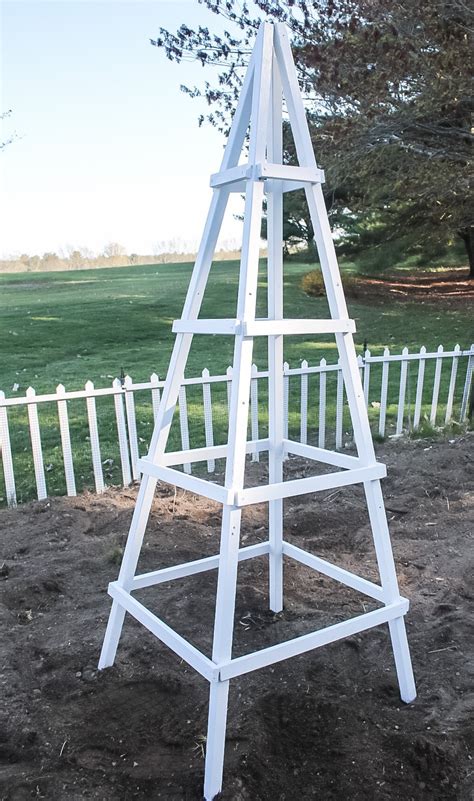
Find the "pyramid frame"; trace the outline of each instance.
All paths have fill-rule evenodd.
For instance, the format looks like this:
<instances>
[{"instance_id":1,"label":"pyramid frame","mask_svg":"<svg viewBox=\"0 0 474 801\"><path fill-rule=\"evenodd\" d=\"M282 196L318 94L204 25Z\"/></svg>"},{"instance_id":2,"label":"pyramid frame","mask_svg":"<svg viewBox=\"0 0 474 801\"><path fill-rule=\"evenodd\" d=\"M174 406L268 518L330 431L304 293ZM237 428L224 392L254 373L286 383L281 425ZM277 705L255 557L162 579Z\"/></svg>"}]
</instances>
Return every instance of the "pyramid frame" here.
<instances>
[{"instance_id":1,"label":"pyramid frame","mask_svg":"<svg viewBox=\"0 0 474 801\"><path fill-rule=\"evenodd\" d=\"M143 476L118 578L108 586L112 604L98 668L103 669L114 664L125 615L130 614L210 682L210 693L204 788L205 801L212 801L222 788L229 679L388 622L402 701L413 701L416 692L404 620L409 601L400 596L380 483L387 469L376 461L353 339L354 323L349 318L321 186L325 175L316 163L286 27L264 21L259 30L219 172L211 177L213 195L181 319L172 324L176 337L148 456L137 463ZM269 557L269 608L278 613L283 609L283 556L289 557L382 603L380 608L282 643L232 659L232 646L238 562L264 555ZM335 333L358 455L352 456L292 441L283 435L283 335ZM358 483L363 484L380 577L379 585L317 557L283 540L283 498ZM194 334L226 334L235 338L228 444L166 453L167 440L192 340ZM220 549L217 555L139 575L135 573L158 479L214 500L223 505ZM329 320L283 320L282 207L283 192L304 188L314 230L330 313ZM217 568L218 574L212 657L207 657L132 596L133 591ZM231 192L246 192L237 312L235 319L197 319L228 198ZM253 344L254 336L268 336L269 384L269 438L247 441L247 432ZM269 540L251 546L239 547L242 507L261 502L269 503ZM268 242L268 320L255 318L261 219L264 191L267 196ZM338 472L283 481L283 461L288 453L336 467ZM225 486L177 470L176 465L226 457ZM244 488L246 454L269 451L269 485ZM282 165L282 103L285 97L300 166ZM249 163L237 164L250 122Z\"/></svg>"}]
</instances>

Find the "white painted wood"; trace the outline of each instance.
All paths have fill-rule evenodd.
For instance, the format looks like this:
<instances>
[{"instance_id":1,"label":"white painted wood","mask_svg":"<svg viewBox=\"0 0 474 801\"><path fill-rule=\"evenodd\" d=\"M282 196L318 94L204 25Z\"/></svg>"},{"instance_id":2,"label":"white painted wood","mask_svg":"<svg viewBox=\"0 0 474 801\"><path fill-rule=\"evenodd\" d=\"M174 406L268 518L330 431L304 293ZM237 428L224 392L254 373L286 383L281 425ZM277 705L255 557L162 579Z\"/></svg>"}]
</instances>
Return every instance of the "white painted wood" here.
<instances>
[{"instance_id":1,"label":"white painted wood","mask_svg":"<svg viewBox=\"0 0 474 801\"><path fill-rule=\"evenodd\" d=\"M211 459L226 458L228 451L228 445L223 445L191 449L184 451L165 452L162 457L161 464L166 466L181 465L187 462L196 463L194 462L205 461ZM256 450L260 452L269 450L269 439L263 439L256 441L251 440L246 443L246 454L252 453Z\"/></svg>"},{"instance_id":2,"label":"white painted wood","mask_svg":"<svg viewBox=\"0 0 474 801\"><path fill-rule=\"evenodd\" d=\"M325 448L326 430L326 394L327 390L326 367L326 359L322 358L320 362L321 371L320 373L319 396L319 411L318 440L319 448Z\"/></svg>"},{"instance_id":3,"label":"white painted wood","mask_svg":"<svg viewBox=\"0 0 474 801\"><path fill-rule=\"evenodd\" d=\"M420 354L418 372L415 406L414 413L413 426L415 430L418 428L420 422L422 402L425 366L425 357L426 349L424 345L420 349Z\"/></svg>"},{"instance_id":4,"label":"white painted wood","mask_svg":"<svg viewBox=\"0 0 474 801\"><path fill-rule=\"evenodd\" d=\"M252 372L250 396L251 410L251 438L255 441L259 439L259 427L258 404L258 381L257 377L258 371L256 364L252 364ZM259 462L259 452L256 448L252 455L252 462Z\"/></svg>"},{"instance_id":5,"label":"white painted wood","mask_svg":"<svg viewBox=\"0 0 474 801\"><path fill-rule=\"evenodd\" d=\"M283 554L321 573L381 602L384 602L384 592L382 587L333 564L309 553L285 541L283 547Z\"/></svg>"},{"instance_id":6,"label":"white painted wood","mask_svg":"<svg viewBox=\"0 0 474 801\"><path fill-rule=\"evenodd\" d=\"M279 179L287 181L295 181L299 183L324 183L325 179L324 170L314 167L307 168L299 166L291 166L278 163L263 162L255 166L255 178L264 178Z\"/></svg>"},{"instance_id":7,"label":"white painted wood","mask_svg":"<svg viewBox=\"0 0 474 801\"><path fill-rule=\"evenodd\" d=\"M434 427L436 420L441 377L442 361L443 347L441 344L438 348L438 352L439 356L436 360L435 367L435 372L433 388L432 401L430 415L430 422Z\"/></svg>"},{"instance_id":8,"label":"white painted wood","mask_svg":"<svg viewBox=\"0 0 474 801\"><path fill-rule=\"evenodd\" d=\"M370 355L370 350L366 349L364 356L364 362L363 385L363 389L365 402L367 409L369 405L370 376L370 366L371 362Z\"/></svg>"},{"instance_id":9,"label":"white painted wood","mask_svg":"<svg viewBox=\"0 0 474 801\"><path fill-rule=\"evenodd\" d=\"M133 590L139 589L197 574L199 573L218 568L219 564L219 554L197 560L135 576L132 585ZM239 549L238 558L239 562L260 556L267 555L270 549L270 545L268 541Z\"/></svg>"},{"instance_id":10,"label":"white painted wood","mask_svg":"<svg viewBox=\"0 0 474 801\"><path fill-rule=\"evenodd\" d=\"M457 344L454 349L455 353L452 359L452 363L449 386L446 407L445 420L445 424L448 424L452 417L456 382L458 368L460 348Z\"/></svg>"},{"instance_id":11,"label":"white painted wood","mask_svg":"<svg viewBox=\"0 0 474 801\"><path fill-rule=\"evenodd\" d=\"M174 333L211 334L212 335L230 335L234 336L241 331L241 321L234 319L181 319L173 321L172 332Z\"/></svg>"},{"instance_id":12,"label":"white painted wood","mask_svg":"<svg viewBox=\"0 0 474 801\"><path fill-rule=\"evenodd\" d=\"M214 663L156 616L121 587L118 582L112 582L109 586L108 591L112 598L120 603L120 605L159 639L209 681L216 680L218 671Z\"/></svg>"},{"instance_id":13,"label":"white painted wood","mask_svg":"<svg viewBox=\"0 0 474 801\"><path fill-rule=\"evenodd\" d=\"M130 464L129 447L127 437L127 429L124 410L124 401L123 392L114 395L114 402L117 431L122 474L122 478L124 486L128 486L132 480ZM116 378L113 383L115 388L122 390L122 385L120 379Z\"/></svg>"},{"instance_id":14,"label":"white painted wood","mask_svg":"<svg viewBox=\"0 0 474 801\"><path fill-rule=\"evenodd\" d=\"M268 363L269 367L268 388L269 416L269 483L280 483L283 479L283 453L284 420L288 421L288 379L284 379L284 344L283 335L278 332L268 338ZM272 188L266 181L267 199L267 312L270 319L280 322L283 318L283 204L282 187L274 184ZM283 499L277 498L269 502L269 607L273 612L278 613L283 610ZM273 54L271 90L271 112L269 116L269 126L267 148L268 158L275 164L282 163L282 88L277 61Z\"/></svg>"},{"instance_id":15,"label":"white painted wood","mask_svg":"<svg viewBox=\"0 0 474 801\"><path fill-rule=\"evenodd\" d=\"M254 321L243 323L243 330L244 336L266 336L289 335L317 334L336 333L347 333L355 331L355 324L353 320L321 320L287 319L283 320L275 319L262 320L258 319Z\"/></svg>"},{"instance_id":16,"label":"white painted wood","mask_svg":"<svg viewBox=\"0 0 474 801\"><path fill-rule=\"evenodd\" d=\"M210 384L208 380L210 374L208 369L204 368L202 372L203 386L203 407L204 413L205 433L206 447L213 447L214 445L213 425L212 408L212 404ZM215 471L215 462L212 458L207 461L207 470L210 473Z\"/></svg>"},{"instance_id":17,"label":"white painted wood","mask_svg":"<svg viewBox=\"0 0 474 801\"><path fill-rule=\"evenodd\" d=\"M283 427L284 437L288 439L289 425L289 376L288 372L289 368L288 362L284 362L284 366L283 370L284 374L283 382L284 396L284 410Z\"/></svg>"},{"instance_id":18,"label":"white painted wood","mask_svg":"<svg viewBox=\"0 0 474 801\"><path fill-rule=\"evenodd\" d=\"M466 371L466 375L465 380L461 405L460 420L461 423L465 421L467 416L468 403L471 390L474 367L474 345L471 345L471 353L470 353Z\"/></svg>"},{"instance_id":19,"label":"white painted wood","mask_svg":"<svg viewBox=\"0 0 474 801\"><path fill-rule=\"evenodd\" d=\"M125 402L126 415L130 453L132 475L134 480L139 480L139 471L137 465L139 457L138 438L136 420L134 393L132 389L132 378L129 375L125 376L123 387Z\"/></svg>"},{"instance_id":20,"label":"white painted wood","mask_svg":"<svg viewBox=\"0 0 474 801\"><path fill-rule=\"evenodd\" d=\"M38 417L37 406L34 401L36 393L33 387L30 386L26 391L26 395L29 399L30 403L27 407L34 468L38 500L45 499L47 495L43 458L39 422Z\"/></svg>"},{"instance_id":21,"label":"white painted wood","mask_svg":"<svg viewBox=\"0 0 474 801\"><path fill-rule=\"evenodd\" d=\"M150 377L150 381L152 401L153 415L153 419L156 420L160 404L160 383L158 375L156 373L152 373Z\"/></svg>"},{"instance_id":22,"label":"white painted wood","mask_svg":"<svg viewBox=\"0 0 474 801\"><path fill-rule=\"evenodd\" d=\"M190 446L189 439L189 434L188 419L187 406L186 389L184 385L181 385L179 392L179 413L180 431L182 447L183 450L189 450ZM183 464L183 469L185 473L191 473L192 468L190 462L188 462Z\"/></svg>"},{"instance_id":23,"label":"white painted wood","mask_svg":"<svg viewBox=\"0 0 474 801\"><path fill-rule=\"evenodd\" d=\"M389 361L387 360L390 355L390 350L386 346L384 349L384 357L386 357L383 363L382 371L381 390L380 410L379 415L379 434L381 437L385 437L386 418L388 391L389 367Z\"/></svg>"},{"instance_id":24,"label":"white painted wood","mask_svg":"<svg viewBox=\"0 0 474 801\"><path fill-rule=\"evenodd\" d=\"M227 403L228 415L230 412L230 403L232 383L232 379L233 371L231 366L228 366L226 373L226 383L227 399Z\"/></svg>"},{"instance_id":25,"label":"white painted wood","mask_svg":"<svg viewBox=\"0 0 474 801\"><path fill-rule=\"evenodd\" d=\"M286 452L300 456L304 458L318 461L322 463L340 467L346 469L352 469L364 466L359 457L337 452L306 444L303 444L292 440L284 439L283 446Z\"/></svg>"},{"instance_id":26,"label":"white painted wood","mask_svg":"<svg viewBox=\"0 0 474 801\"><path fill-rule=\"evenodd\" d=\"M10 507L15 507L17 503L15 480L9 428L7 407L1 405L5 398L5 393L0 389L0 451L2 460L7 504Z\"/></svg>"},{"instance_id":27,"label":"white painted wood","mask_svg":"<svg viewBox=\"0 0 474 801\"><path fill-rule=\"evenodd\" d=\"M286 498L350 485L367 481L371 479L386 477L386 465L378 464L371 465L356 469L286 481L278 484L260 486L236 491L234 505L240 507L265 502L275 498Z\"/></svg>"},{"instance_id":28,"label":"white painted wood","mask_svg":"<svg viewBox=\"0 0 474 801\"><path fill-rule=\"evenodd\" d=\"M304 372L301 376L300 395L300 443L307 444L307 433L308 399L308 373ZM304 359L301 366L305 371L308 366L308 362Z\"/></svg>"},{"instance_id":29,"label":"white painted wood","mask_svg":"<svg viewBox=\"0 0 474 801\"><path fill-rule=\"evenodd\" d=\"M232 660L220 666L220 676L224 679L230 679L309 651L374 627L406 614L409 605L407 599L403 599L378 609L288 641Z\"/></svg>"},{"instance_id":30,"label":"white painted wood","mask_svg":"<svg viewBox=\"0 0 474 801\"><path fill-rule=\"evenodd\" d=\"M336 450L340 450L342 447L343 423L343 400L344 384L342 370L338 370L337 375L336 404L336 418L335 441Z\"/></svg>"},{"instance_id":31,"label":"white painted wood","mask_svg":"<svg viewBox=\"0 0 474 801\"><path fill-rule=\"evenodd\" d=\"M164 482L217 501L221 503L232 503L234 497L232 491L215 483L166 466L153 463L149 457L145 457L138 460L138 469L146 476L151 476Z\"/></svg>"},{"instance_id":32,"label":"white painted wood","mask_svg":"<svg viewBox=\"0 0 474 801\"><path fill-rule=\"evenodd\" d=\"M104 491L105 487L104 483L97 420L96 405L94 393L94 385L92 381L87 381L85 385L85 391L88 393L86 399L86 404L88 420L89 435L93 470L96 492L100 494Z\"/></svg>"},{"instance_id":33,"label":"white painted wood","mask_svg":"<svg viewBox=\"0 0 474 801\"><path fill-rule=\"evenodd\" d=\"M241 515L240 509L227 505L223 508L212 658L214 662L231 659ZM234 368L229 419L229 451L226 464L225 486L234 493L243 487L245 464L245 445L248 420L253 344L253 339L237 335L235 339L233 364ZM263 198L263 183L248 181L246 194L239 288L237 306L237 318L245 322L255 319L261 221ZM253 84L252 115L249 148L249 162L254 164L265 159L267 132L267 123L270 105L273 27L264 23L260 29L255 47L255 79ZM204 787L206 799L210 801L221 790L227 713L228 685L220 682L211 684Z\"/></svg>"},{"instance_id":34,"label":"white painted wood","mask_svg":"<svg viewBox=\"0 0 474 801\"><path fill-rule=\"evenodd\" d=\"M238 182L241 183L250 178L251 178L254 171L253 167L246 164L226 169L211 175L210 182L210 188L217 188Z\"/></svg>"},{"instance_id":35,"label":"white painted wood","mask_svg":"<svg viewBox=\"0 0 474 801\"><path fill-rule=\"evenodd\" d=\"M399 595L379 481L385 474L385 467L376 463L352 333L341 329L341 322L349 320L320 182L308 181L317 168L286 30L281 25L261 24L217 181L230 177L225 172L238 167L239 155L250 120L249 156L245 181L246 202L236 318L234 354L229 410L229 436L224 487L167 467L165 452L170 426L180 389L193 380L182 381L192 336L199 326L187 323L197 318L231 183L221 184L214 190L214 197L182 315L184 329L177 333L148 458L139 462L144 474L119 576L111 589L113 601L100 661L100 668L113 664L125 612L129 612L210 680L210 696L204 791L205 801L211 801L220 792L222 781L229 680L238 675L389 621L402 699L412 700L414 687L403 619L409 603ZM384 608L286 643L232 661L232 646L237 570L242 550L240 544L241 507L250 503L270 502L269 550L270 564L270 607L281 610L281 571L283 547L281 527L281 499L297 494L364 482L383 588L290 547L289 553L346 583L352 582L384 599ZM287 440L289 376L320 372L321 382L330 366L292 370L283 364L283 338L281 202L284 181L270 176L287 174L281 164L281 96L283 87L300 166L291 176L299 186L303 177L332 319L337 323L335 334L358 453L358 463L341 472L284 482L281 475L282 454L296 448ZM163 571L155 571L146 578L134 576L157 479L165 480L223 503L219 558L211 557L212 566L218 565L218 575L212 660L207 660L130 596L135 581L164 578ZM253 335L269 336L269 371L259 376L269 378L269 448L270 472L275 480L269 486L243 489L251 384L258 376L252 371ZM269 203L269 322L255 320L261 216L265 184ZM198 564L177 566L165 575L187 575L210 567L210 560L198 560ZM215 458L218 446L196 449L204 459ZM346 455L329 456L320 448L317 453L323 462ZM179 458L185 460L192 451L184 443ZM296 330L291 320L286 330Z\"/></svg>"},{"instance_id":36,"label":"white painted wood","mask_svg":"<svg viewBox=\"0 0 474 801\"><path fill-rule=\"evenodd\" d=\"M66 394L64 385L60 384L56 387L56 392L58 396L58 400L57 404L63 460L67 492L68 496L76 496L76 488L71 445L67 404L67 401L64 399Z\"/></svg>"},{"instance_id":37,"label":"white painted wood","mask_svg":"<svg viewBox=\"0 0 474 801\"><path fill-rule=\"evenodd\" d=\"M401 435L403 431L403 422L404 418L405 402L407 379L408 362L406 358L401 361L399 393L397 414L396 431L396 435ZM402 356L408 356L408 349L405 347L402 352Z\"/></svg>"}]
</instances>

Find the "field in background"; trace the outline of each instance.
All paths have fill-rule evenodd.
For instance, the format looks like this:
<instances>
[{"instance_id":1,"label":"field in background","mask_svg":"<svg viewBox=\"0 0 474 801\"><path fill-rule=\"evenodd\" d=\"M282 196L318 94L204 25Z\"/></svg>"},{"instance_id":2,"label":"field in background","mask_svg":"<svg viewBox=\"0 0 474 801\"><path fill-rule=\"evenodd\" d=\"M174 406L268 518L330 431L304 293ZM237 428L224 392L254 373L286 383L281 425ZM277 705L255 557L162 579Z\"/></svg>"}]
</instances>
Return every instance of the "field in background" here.
<instances>
[{"instance_id":1,"label":"field in background","mask_svg":"<svg viewBox=\"0 0 474 801\"><path fill-rule=\"evenodd\" d=\"M148 380L151 373L165 374L173 342L171 322L180 315L191 271L191 264L157 264L100 270L0 276L0 346L1 350L0 387L8 397L23 394L30 384L39 392L52 392L60 382L69 390L82 388L88 378L97 386L107 386L123 371L132 375L135 382ZM405 346L417 351L423 343L431 351L441 343L449 349L457 343L468 348L473 334L469 308L443 308L426 303L393 301L389 295L383 303L348 301L350 315L356 319L358 353L366 340L372 353L381 353L385 345L397 353ZM201 316L234 317L239 263L227 261L214 263ZM232 337L196 336L194 340L186 375L197 377L206 366L213 375L223 373L232 361ZM56 407L50 403L39 409L49 493L65 491ZM309 298L301 289L301 280L309 268L308 264L285 264L285 316L290 317L323 317L328 315L325 298ZM22 409L9 412L17 476L24 476L17 487L19 501L33 496L34 477L26 412ZM92 486L89 445L84 401L73 401L68 405L78 486ZM303 359L314 365L324 356L329 362L336 359L335 343L326 337L289 337L285 339L285 357L292 367L298 367ZM119 465L113 403L109 397L97 402L102 459L109 460L106 479L111 483L119 480ZM203 444L202 393L188 393L191 447ZM216 444L225 440L227 401L225 384L213 387L213 403ZM147 449L152 423L149 393L144 393L143 402L137 396L137 424L142 453ZM262 260L259 285L258 316L266 316L266 285L265 264ZM317 384L309 381L310 441L315 429ZM390 375L388 419L393 418L399 377L395 368ZM256 339L254 359L260 369L266 368L266 340ZM298 407L290 401L290 431L298 428ZM378 400L378 378L374 375L370 400ZM447 369L442 376L441 397L445 396L449 377ZM432 386L433 363L426 368L426 387ZM266 422L266 397L261 393L261 421ZM290 381L290 394L298 398L298 381ZM179 447L179 428L174 425L173 444ZM328 407L335 393L328 380ZM413 394L416 378L414 374L408 391Z\"/></svg>"}]
</instances>

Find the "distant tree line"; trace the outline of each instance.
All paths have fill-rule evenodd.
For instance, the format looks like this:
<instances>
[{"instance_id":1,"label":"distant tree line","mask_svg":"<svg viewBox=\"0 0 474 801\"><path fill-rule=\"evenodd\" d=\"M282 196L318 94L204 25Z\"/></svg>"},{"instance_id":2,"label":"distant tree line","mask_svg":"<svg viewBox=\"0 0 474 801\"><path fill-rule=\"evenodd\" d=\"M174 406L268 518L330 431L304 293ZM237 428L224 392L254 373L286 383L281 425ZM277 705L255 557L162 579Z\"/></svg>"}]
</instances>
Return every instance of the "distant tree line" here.
<instances>
[{"instance_id":1,"label":"distant tree line","mask_svg":"<svg viewBox=\"0 0 474 801\"><path fill-rule=\"evenodd\" d=\"M152 44L163 49L172 61L195 59L205 66L217 66L203 86L181 87L193 97L203 96L209 104L209 114L199 117L227 133L255 35L262 17L285 22L293 32L293 50L308 113L317 160L326 170L325 196L333 227L338 230L338 248L348 254L371 250L381 268L403 254L431 255L460 242L470 265L470 278L474 278L472 183L470 179L472 137L471 118L473 103L470 83L472 7L463 0L422 0L406 3L395 0L299 0L255 0L245 3L235 0L202 0L204 5L227 23L223 35L204 27L193 29L183 23L175 32L161 28ZM286 194L284 236L288 245L305 241L310 249L314 238L302 192ZM295 147L288 128L284 133L285 162L295 163Z\"/></svg>"}]
</instances>

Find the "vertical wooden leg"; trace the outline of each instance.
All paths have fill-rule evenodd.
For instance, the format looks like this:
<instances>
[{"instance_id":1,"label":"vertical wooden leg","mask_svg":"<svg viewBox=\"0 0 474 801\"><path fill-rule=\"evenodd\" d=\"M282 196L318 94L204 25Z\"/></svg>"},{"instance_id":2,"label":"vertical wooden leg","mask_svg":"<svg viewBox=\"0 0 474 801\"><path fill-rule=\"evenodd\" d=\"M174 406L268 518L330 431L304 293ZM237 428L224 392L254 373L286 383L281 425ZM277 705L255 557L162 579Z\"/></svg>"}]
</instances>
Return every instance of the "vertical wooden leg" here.
<instances>
[{"instance_id":1,"label":"vertical wooden leg","mask_svg":"<svg viewBox=\"0 0 474 801\"><path fill-rule=\"evenodd\" d=\"M99 670L110 667L114 664L117 649L122 629L125 616L125 610L120 606L116 600L113 600L111 609L103 642L98 665Z\"/></svg>"},{"instance_id":2,"label":"vertical wooden leg","mask_svg":"<svg viewBox=\"0 0 474 801\"><path fill-rule=\"evenodd\" d=\"M382 587L385 593L387 603L393 602L399 598L399 590L382 493L379 480L364 483L364 487ZM416 696L416 691L409 648L406 633L404 618L400 617L390 622L389 626L401 698L406 703L413 701Z\"/></svg>"},{"instance_id":3,"label":"vertical wooden leg","mask_svg":"<svg viewBox=\"0 0 474 801\"><path fill-rule=\"evenodd\" d=\"M125 589L130 590L132 581L136 570L146 526L150 512L156 486L156 479L143 475L140 487L118 579L119 585ZM125 610L114 600L112 606L102 647L98 666L100 670L113 665L122 629L125 614Z\"/></svg>"},{"instance_id":4,"label":"vertical wooden leg","mask_svg":"<svg viewBox=\"0 0 474 801\"><path fill-rule=\"evenodd\" d=\"M282 552L283 538L283 501L279 499L269 503L269 539L270 543L269 562L269 605L271 610L276 613L280 612L283 608L283 556ZM282 477L272 479L270 474L270 483L282 481Z\"/></svg>"},{"instance_id":5,"label":"vertical wooden leg","mask_svg":"<svg viewBox=\"0 0 474 801\"><path fill-rule=\"evenodd\" d=\"M234 507L224 506L223 510L216 604L212 658L217 664L232 657L232 648L235 604L241 517L241 510ZM221 682L211 682L205 769L205 800L211 801L220 790L222 785L229 684L229 680Z\"/></svg>"},{"instance_id":6,"label":"vertical wooden leg","mask_svg":"<svg viewBox=\"0 0 474 801\"><path fill-rule=\"evenodd\" d=\"M229 690L230 681L223 681L211 682L210 687L209 713L207 734L205 767L204 790L205 801L212 801L222 788L225 741Z\"/></svg>"},{"instance_id":7,"label":"vertical wooden leg","mask_svg":"<svg viewBox=\"0 0 474 801\"><path fill-rule=\"evenodd\" d=\"M401 698L406 703L411 703L416 697L416 687L412 667L410 654L406 631L404 618L401 617L389 622L389 627Z\"/></svg>"}]
</instances>

